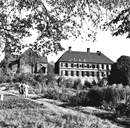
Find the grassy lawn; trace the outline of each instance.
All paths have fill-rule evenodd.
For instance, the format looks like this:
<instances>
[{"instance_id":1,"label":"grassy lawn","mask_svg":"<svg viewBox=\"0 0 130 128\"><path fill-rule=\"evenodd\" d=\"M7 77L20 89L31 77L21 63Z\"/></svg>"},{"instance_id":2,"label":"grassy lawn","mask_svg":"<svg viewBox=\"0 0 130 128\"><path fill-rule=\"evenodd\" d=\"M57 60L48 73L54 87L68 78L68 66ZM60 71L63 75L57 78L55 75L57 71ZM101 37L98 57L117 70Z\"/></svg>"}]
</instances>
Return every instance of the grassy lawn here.
<instances>
[{"instance_id":1,"label":"grassy lawn","mask_svg":"<svg viewBox=\"0 0 130 128\"><path fill-rule=\"evenodd\" d=\"M116 125L105 119L105 120L99 118L90 114L84 114L77 111L70 110L66 111L63 111L62 112L62 107L54 106L54 108L52 110L53 105L52 104L50 105L51 107L44 106L32 101L30 101L21 97L18 97L10 95L5 95L4 97L4 101L1 101L0 104L0 126L6 128L120 128L120 127ZM65 110L65 108L63 108L63 110Z\"/></svg>"}]
</instances>

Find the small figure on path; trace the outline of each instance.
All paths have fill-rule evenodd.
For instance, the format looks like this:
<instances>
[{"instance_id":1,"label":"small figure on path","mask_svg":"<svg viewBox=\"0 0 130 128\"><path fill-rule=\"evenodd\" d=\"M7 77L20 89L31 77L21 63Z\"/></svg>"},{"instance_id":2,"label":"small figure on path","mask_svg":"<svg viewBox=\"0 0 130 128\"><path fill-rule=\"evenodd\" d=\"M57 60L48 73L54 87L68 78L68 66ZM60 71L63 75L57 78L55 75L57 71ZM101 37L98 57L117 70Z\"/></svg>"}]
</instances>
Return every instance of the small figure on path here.
<instances>
[{"instance_id":1,"label":"small figure on path","mask_svg":"<svg viewBox=\"0 0 130 128\"><path fill-rule=\"evenodd\" d=\"M24 83L22 83L24 82L20 83L19 88L19 94L22 94L23 96L24 92Z\"/></svg>"},{"instance_id":2,"label":"small figure on path","mask_svg":"<svg viewBox=\"0 0 130 128\"><path fill-rule=\"evenodd\" d=\"M26 99L28 95L28 93L29 85L26 83L24 84L25 94Z\"/></svg>"}]
</instances>

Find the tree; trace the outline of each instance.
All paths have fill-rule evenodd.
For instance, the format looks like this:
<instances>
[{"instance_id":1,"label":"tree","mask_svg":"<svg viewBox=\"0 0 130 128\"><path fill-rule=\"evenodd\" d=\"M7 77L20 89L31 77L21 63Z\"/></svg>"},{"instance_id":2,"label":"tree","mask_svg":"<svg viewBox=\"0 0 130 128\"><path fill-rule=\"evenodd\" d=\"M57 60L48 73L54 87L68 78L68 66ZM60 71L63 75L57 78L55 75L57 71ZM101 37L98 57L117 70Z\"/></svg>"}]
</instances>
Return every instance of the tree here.
<instances>
[{"instance_id":1,"label":"tree","mask_svg":"<svg viewBox=\"0 0 130 128\"><path fill-rule=\"evenodd\" d=\"M83 24L87 25L86 26L85 29L87 29L85 35L89 37L86 38L89 39L95 40L96 32L95 28L96 29L99 28L102 30L110 30L112 33L112 35L116 35L116 36L120 35L127 34L127 38L130 38L130 31L129 27L130 21L129 15L130 9L130 1L126 0L61 0L50 0L49 3L60 10L59 13L63 12L67 15L64 15L72 18L71 19L72 24L77 27L79 24L79 27L83 27L82 29L84 28ZM75 21L78 20L78 23Z\"/></svg>"},{"instance_id":2,"label":"tree","mask_svg":"<svg viewBox=\"0 0 130 128\"><path fill-rule=\"evenodd\" d=\"M96 35L96 30L99 26L102 30L106 30L110 29L113 35L121 35L127 33L129 38L129 18L129 11L130 11L129 7L130 1L126 0L86 0L2 0L0 3L0 47L5 54L5 64L8 68L8 59L10 55L16 53L20 54L21 49L26 46L21 41L26 37L31 36L30 30L37 30L38 34L37 38L30 46L34 51L46 54L53 52L57 53L60 50L64 50L60 43L61 39L67 39L72 36L79 37L84 31L87 39L92 39L94 42Z\"/></svg>"},{"instance_id":3,"label":"tree","mask_svg":"<svg viewBox=\"0 0 130 128\"><path fill-rule=\"evenodd\" d=\"M130 85L130 57L128 56L121 56L117 61L117 62L112 65L111 73L109 77L108 78L108 84L114 84L114 83L118 84L122 83L124 85Z\"/></svg>"},{"instance_id":4,"label":"tree","mask_svg":"<svg viewBox=\"0 0 130 128\"><path fill-rule=\"evenodd\" d=\"M46 82L47 86L49 83L52 83L56 80L54 70L54 65L50 63L48 63L47 69Z\"/></svg>"},{"instance_id":5,"label":"tree","mask_svg":"<svg viewBox=\"0 0 130 128\"><path fill-rule=\"evenodd\" d=\"M30 31L34 29L39 33L37 38L35 42L29 46L35 51L45 53L53 52L57 53L57 51L62 50L63 50L62 46L60 44L61 39L66 39L66 34L62 33L62 26L64 25L64 21L63 21L57 17L59 16L53 14L47 10L45 6L44 1L40 0L2 0L4 1L0 1L0 44L2 52L5 52L5 61L6 69L8 66L8 60L11 54L12 54L16 53L20 55L21 49L25 47L22 42L25 37L31 36L31 35Z\"/></svg>"}]
</instances>

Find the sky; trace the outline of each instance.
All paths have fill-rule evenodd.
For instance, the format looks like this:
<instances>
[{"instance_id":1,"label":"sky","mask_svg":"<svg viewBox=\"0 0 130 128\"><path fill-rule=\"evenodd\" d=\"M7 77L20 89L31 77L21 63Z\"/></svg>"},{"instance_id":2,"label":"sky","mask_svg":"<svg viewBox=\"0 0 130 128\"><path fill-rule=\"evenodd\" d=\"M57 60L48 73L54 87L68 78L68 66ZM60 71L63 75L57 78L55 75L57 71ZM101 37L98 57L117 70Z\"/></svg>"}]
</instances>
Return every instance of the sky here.
<instances>
[{"instance_id":1,"label":"sky","mask_svg":"<svg viewBox=\"0 0 130 128\"><path fill-rule=\"evenodd\" d=\"M67 51L69 46L73 47L72 48L72 51L81 51L86 52L88 47L89 49L90 47L90 52L95 52L100 51L109 58L113 61L116 62L116 61L119 57L123 55L130 56L130 39L126 39L126 36L111 36L110 32L102 31L98 31L97 38L95 42L84 41L80 39L76 39L72 38L68 40L64 41L61 41L61 45L65 48L65 51L61 52L58 52L57 56L55 53L54 55L54 53L47 56L48 60L48 62L52 61L56 62L61 55L63 55L64 52ZM32 37L25 40L27 42L33 42L36 36L33 35ZM1 53L0 60L2 60L4 56Z\"/></svg>"},{"instance_id":2,"label":"sky","mask_svg":"<svg viewBox=\"0 0 130 128\"><path fill-rule=\"evenodd\" d=\"M102 31L99 31L97 35L97 38L95 42L81 41L83 40L77 39L71 39L66 41L62 41L61 43L62 45L65 49L65 51L63 52L59 52L58 55L52 54L48 56L48 60L51 61L55 61L53 62L57 61L60 56L67 50L68 50L69 45L70 46L72 47L72 51L81 51L86 52L88 47L89 49L90 47L90 52L95 52L100 51L109 58L113 61L116 62L116 61L119 57L123 55L130 56L130 39L126 39L126 36L113 36L109 33L111 32Z\"/></svg>"}]
</instances>

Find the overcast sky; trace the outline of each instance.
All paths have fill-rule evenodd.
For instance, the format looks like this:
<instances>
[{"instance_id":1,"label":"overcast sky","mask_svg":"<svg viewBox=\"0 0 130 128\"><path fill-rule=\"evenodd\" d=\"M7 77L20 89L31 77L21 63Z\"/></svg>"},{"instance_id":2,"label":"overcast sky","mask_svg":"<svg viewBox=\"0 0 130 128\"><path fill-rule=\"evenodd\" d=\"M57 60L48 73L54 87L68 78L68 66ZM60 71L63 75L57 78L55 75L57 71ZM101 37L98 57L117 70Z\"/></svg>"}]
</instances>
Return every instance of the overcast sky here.
<instances>
[{"instance_id":1,"label":"overcast sky","mask_svg":"<svg viewBox=\"0 0 130 128\"><path fill-rule=\"evenodd\" d=\"M70 46L72 47L72 51L87 51L87 48L90 48L90 52L93 52L100 51L105 55L115 62L116 62L116 61L121 55L125 55L130 56L130 39L126 39L126 36L116 36L118 37L114 36L113 38L109 32L105 32L99 31L97 37L97 41L93 42L81 41L83 40L77 39L78 40L71 39L66 41L62 41L61 43L66 50L68 50L69 45ZM63 52L59 52L58 55L52 54L48 56L48 60L50 61L54 61L54 62L58 60L58 59L65 51Z\"/></svg>"},{"instance_id":2,"label":"overcast sky","mask_svg":"<svg viewBox=\"0 0 130 128\"><path fill-rule=\"evenodd\" d=\"M116 62L116 61L121 55L125 55L130 56L130 39L126 39L126 37L124 36L119 36L115 37L115 35L113 38L109 32L105 32L99 31L97 37L97 41L93 42L89 42L78 39L72 39L64 41L61 42L62 46L66 49L64 50L68 50L69 45L70 46L72 47L72 51L87 51L87 48L90 48L90 52L93 52L100 51L105 55L115 62ZM58 55L52 54L51 53L48 57L47 55L48 58L49 63L50 61L54 61L54 62L58 60L58 59L65 51L61 52L59 52ZM36 36L32 35L34 36L26 40L25 41L25 42L29 42L29 43L33 42ZM4 57L2 56L1 55L0 60Z\"/></svg>"}]
</instances>

